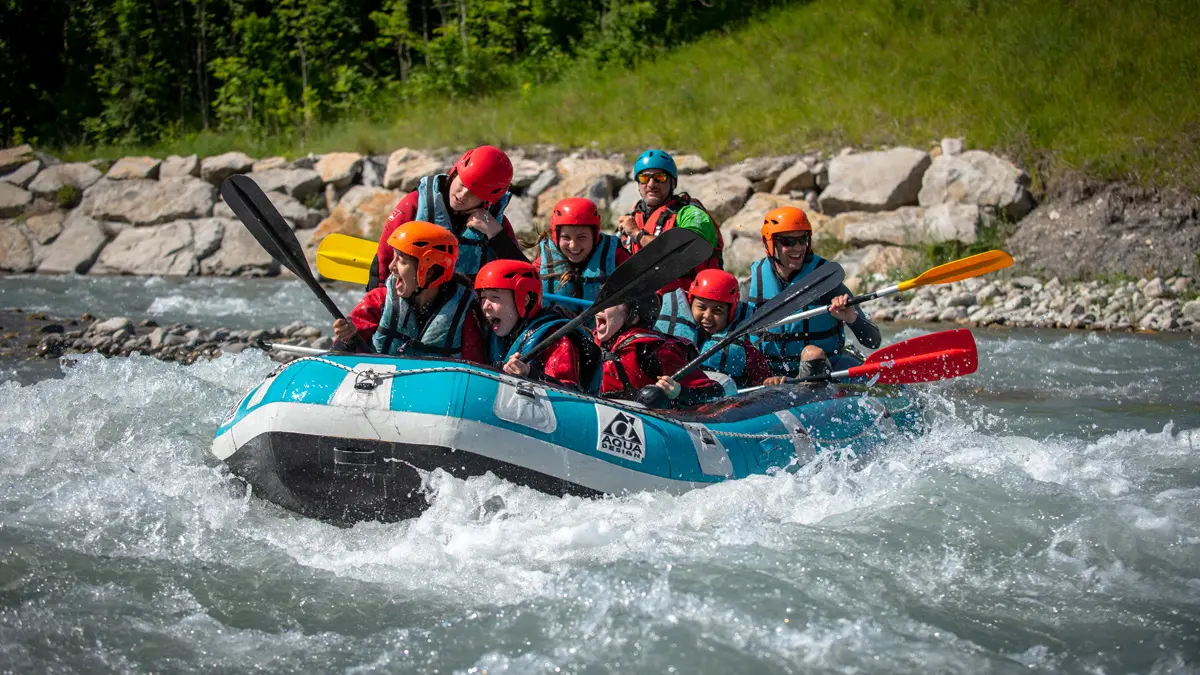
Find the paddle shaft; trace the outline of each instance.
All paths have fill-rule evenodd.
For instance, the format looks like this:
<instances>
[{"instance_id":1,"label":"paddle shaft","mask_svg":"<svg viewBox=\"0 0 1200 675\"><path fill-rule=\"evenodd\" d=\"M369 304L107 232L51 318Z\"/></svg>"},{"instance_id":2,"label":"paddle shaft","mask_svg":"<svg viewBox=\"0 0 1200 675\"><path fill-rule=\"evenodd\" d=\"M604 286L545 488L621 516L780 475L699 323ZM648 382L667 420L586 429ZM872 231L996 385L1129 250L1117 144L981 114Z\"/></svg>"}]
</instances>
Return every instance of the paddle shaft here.
<instances>
[{"instance_id":1,"label":"paddle shaft","mask_svg":"<svg viewBox=\"0 0 1200 675\"><path fill-rule=\"evenodd\" d=\"M829 312L829 306L825 305L791 315L769 326L768 329L808 319L825 314ZM876 299L900 292L899 285L893 285L876 291L849 299L845 306L852 307Z\"/></svg>"}]
</instances>

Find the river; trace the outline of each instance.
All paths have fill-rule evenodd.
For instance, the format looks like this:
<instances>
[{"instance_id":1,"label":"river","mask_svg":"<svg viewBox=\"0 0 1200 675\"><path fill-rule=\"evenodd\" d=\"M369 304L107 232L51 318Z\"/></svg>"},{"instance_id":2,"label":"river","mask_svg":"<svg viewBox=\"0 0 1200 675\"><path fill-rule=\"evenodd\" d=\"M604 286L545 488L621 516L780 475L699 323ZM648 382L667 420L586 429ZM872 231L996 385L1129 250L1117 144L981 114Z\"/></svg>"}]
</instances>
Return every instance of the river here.
<instances>
[{"instance_id":1,"label":"river","mask_svg":"<svg viewBox=\"0 0 1200 675\"><path fill-rule=\"evenodd\" d=\"M925 387L932 429L926 437L885 448L863 464L819 462L791 475L752 478L677 496L647 494L600 500L556 499L488 477L465 481L436 475L433 507L413 522L340 528L304 520L252 497L208 454L212 433L228 407L276 365L254 349L187 367L143 358L85 356L72 366L0 365L0 672L257 672L618 673L983 672L1200 673L1200 340L1192 337L979 329L980 371L972 377ZM0 277L1 304L68 314L118 315L234 328L326 320L298 282L263 281ZM884 329L888 340L908 338L929 329ZM334 297L347 309L357 293L343 288Z\"/></svg>"}]
</instances>

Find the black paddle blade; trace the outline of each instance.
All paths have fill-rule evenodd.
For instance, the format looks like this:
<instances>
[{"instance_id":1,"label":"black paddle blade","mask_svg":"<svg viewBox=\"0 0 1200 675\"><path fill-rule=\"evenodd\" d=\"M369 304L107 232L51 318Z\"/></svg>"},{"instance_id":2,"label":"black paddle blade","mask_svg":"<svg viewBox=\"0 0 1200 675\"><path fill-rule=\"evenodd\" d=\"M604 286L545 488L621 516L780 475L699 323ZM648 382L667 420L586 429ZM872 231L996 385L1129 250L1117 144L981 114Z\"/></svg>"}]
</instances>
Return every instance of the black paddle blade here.
<instances>
[{"instance_id":1,"label":"black paddle blade","mask_svg":"<svg viewBox=\"0 0 1200 675\"><path fill-rule=\"evenodd\" d=\"M817 302L837 289L844 279L845 273L839 264L827 264L819 267L807 275L791 283L781 292L758 308L746 322L737 328L739 333L746 334L757 330Z\"/></svg>"},{"instance_id":2,"label":"black paddle blade","mask_svg":"<svg viewBox=\"0 0 1200 675\"><path fill-rule=\"evenodd\" d=\"M282 265L302 279L312 276L301 246L290 228L274 206L256 183L246 175L233 175L223 181L220 191L224 200L265 250Z\"/></svg>"},{"instance_id":3,"label":"black paddle blade","mask_svg":"<svg viewBox=\"0 0 1200 675\"><path fill-rule=\"evenodd\" d=\"M703 237L689 230L674 228L666 231L621 265L617 267L601 288L596 301L589 310L596 312L618 305L633 297L653 292L680 278L711 257L713 248Z\"/></svg>"}]
</instances>

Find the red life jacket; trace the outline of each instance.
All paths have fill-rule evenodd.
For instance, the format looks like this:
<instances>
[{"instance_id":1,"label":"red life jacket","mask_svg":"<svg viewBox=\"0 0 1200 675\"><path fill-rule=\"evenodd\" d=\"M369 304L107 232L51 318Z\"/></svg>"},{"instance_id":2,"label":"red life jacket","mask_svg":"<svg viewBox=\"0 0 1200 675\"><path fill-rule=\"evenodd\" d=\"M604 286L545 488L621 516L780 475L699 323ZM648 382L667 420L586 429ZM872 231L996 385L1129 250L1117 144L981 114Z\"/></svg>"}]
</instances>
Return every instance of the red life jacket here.
<instances>
[{"instance_id":1,"label":"red life jacket","mask_svg":"<svg viewBox=\"0 0 1200 675\"><path fill-rule=\"evenodd\" d=\"M688 288L697 273L706 269L723 269L723 255L724 241L719 226L699 201L685 193L674 194L652 212L648 211L643 201L638 202L633 214L638 227L647 234L656 237L675 226L676 217L679 210L686 206L693 206L702 210L712 219L716 232L717 244L710 259L697 266L692 272L660 290L660 294L670 292L678 288ZM627 247L631 254L635 254L641 249L641 245L630 241Z\"/></svg>"},{"instance_id":2,"label":"red life jacket","mask_svg":"<svg viewBox=\"0 0 1200 675\"><path fill-rule=\"evenodd\" d=\"M646 372L638 358L638 345L662 342L664 338L662 334L651 332L635 327L626 330L614 340L611 350L602 350L602 365L600 395L608 397L613 396L632 397L641 388L657 382L657 378Z\"/></svg>"}]
</instances>

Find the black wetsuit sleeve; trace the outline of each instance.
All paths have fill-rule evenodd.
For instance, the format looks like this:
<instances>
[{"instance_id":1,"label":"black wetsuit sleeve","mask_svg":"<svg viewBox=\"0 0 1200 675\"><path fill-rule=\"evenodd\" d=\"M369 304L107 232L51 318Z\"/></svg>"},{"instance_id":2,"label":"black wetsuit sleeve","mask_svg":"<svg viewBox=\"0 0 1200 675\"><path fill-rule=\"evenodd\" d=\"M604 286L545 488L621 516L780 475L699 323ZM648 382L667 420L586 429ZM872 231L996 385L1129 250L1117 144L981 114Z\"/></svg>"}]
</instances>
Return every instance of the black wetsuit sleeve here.
<instances>
[{"instance_id":1,"label":"black wetsuit sleeve","mask_svg":"<svg viewBox=\"0 0 1200 675\"><path fill-rule=\"evenodd\" d=\"M858 342L868 349L876 349L882 344L882 337L879 329L862 310L860 306L854 306L858 318L854 322L848 325ZM848 294L854 297L853 293L842 283L835 291L828 296L828 300L844 294Z\"/></svg>"}]
</instances>

